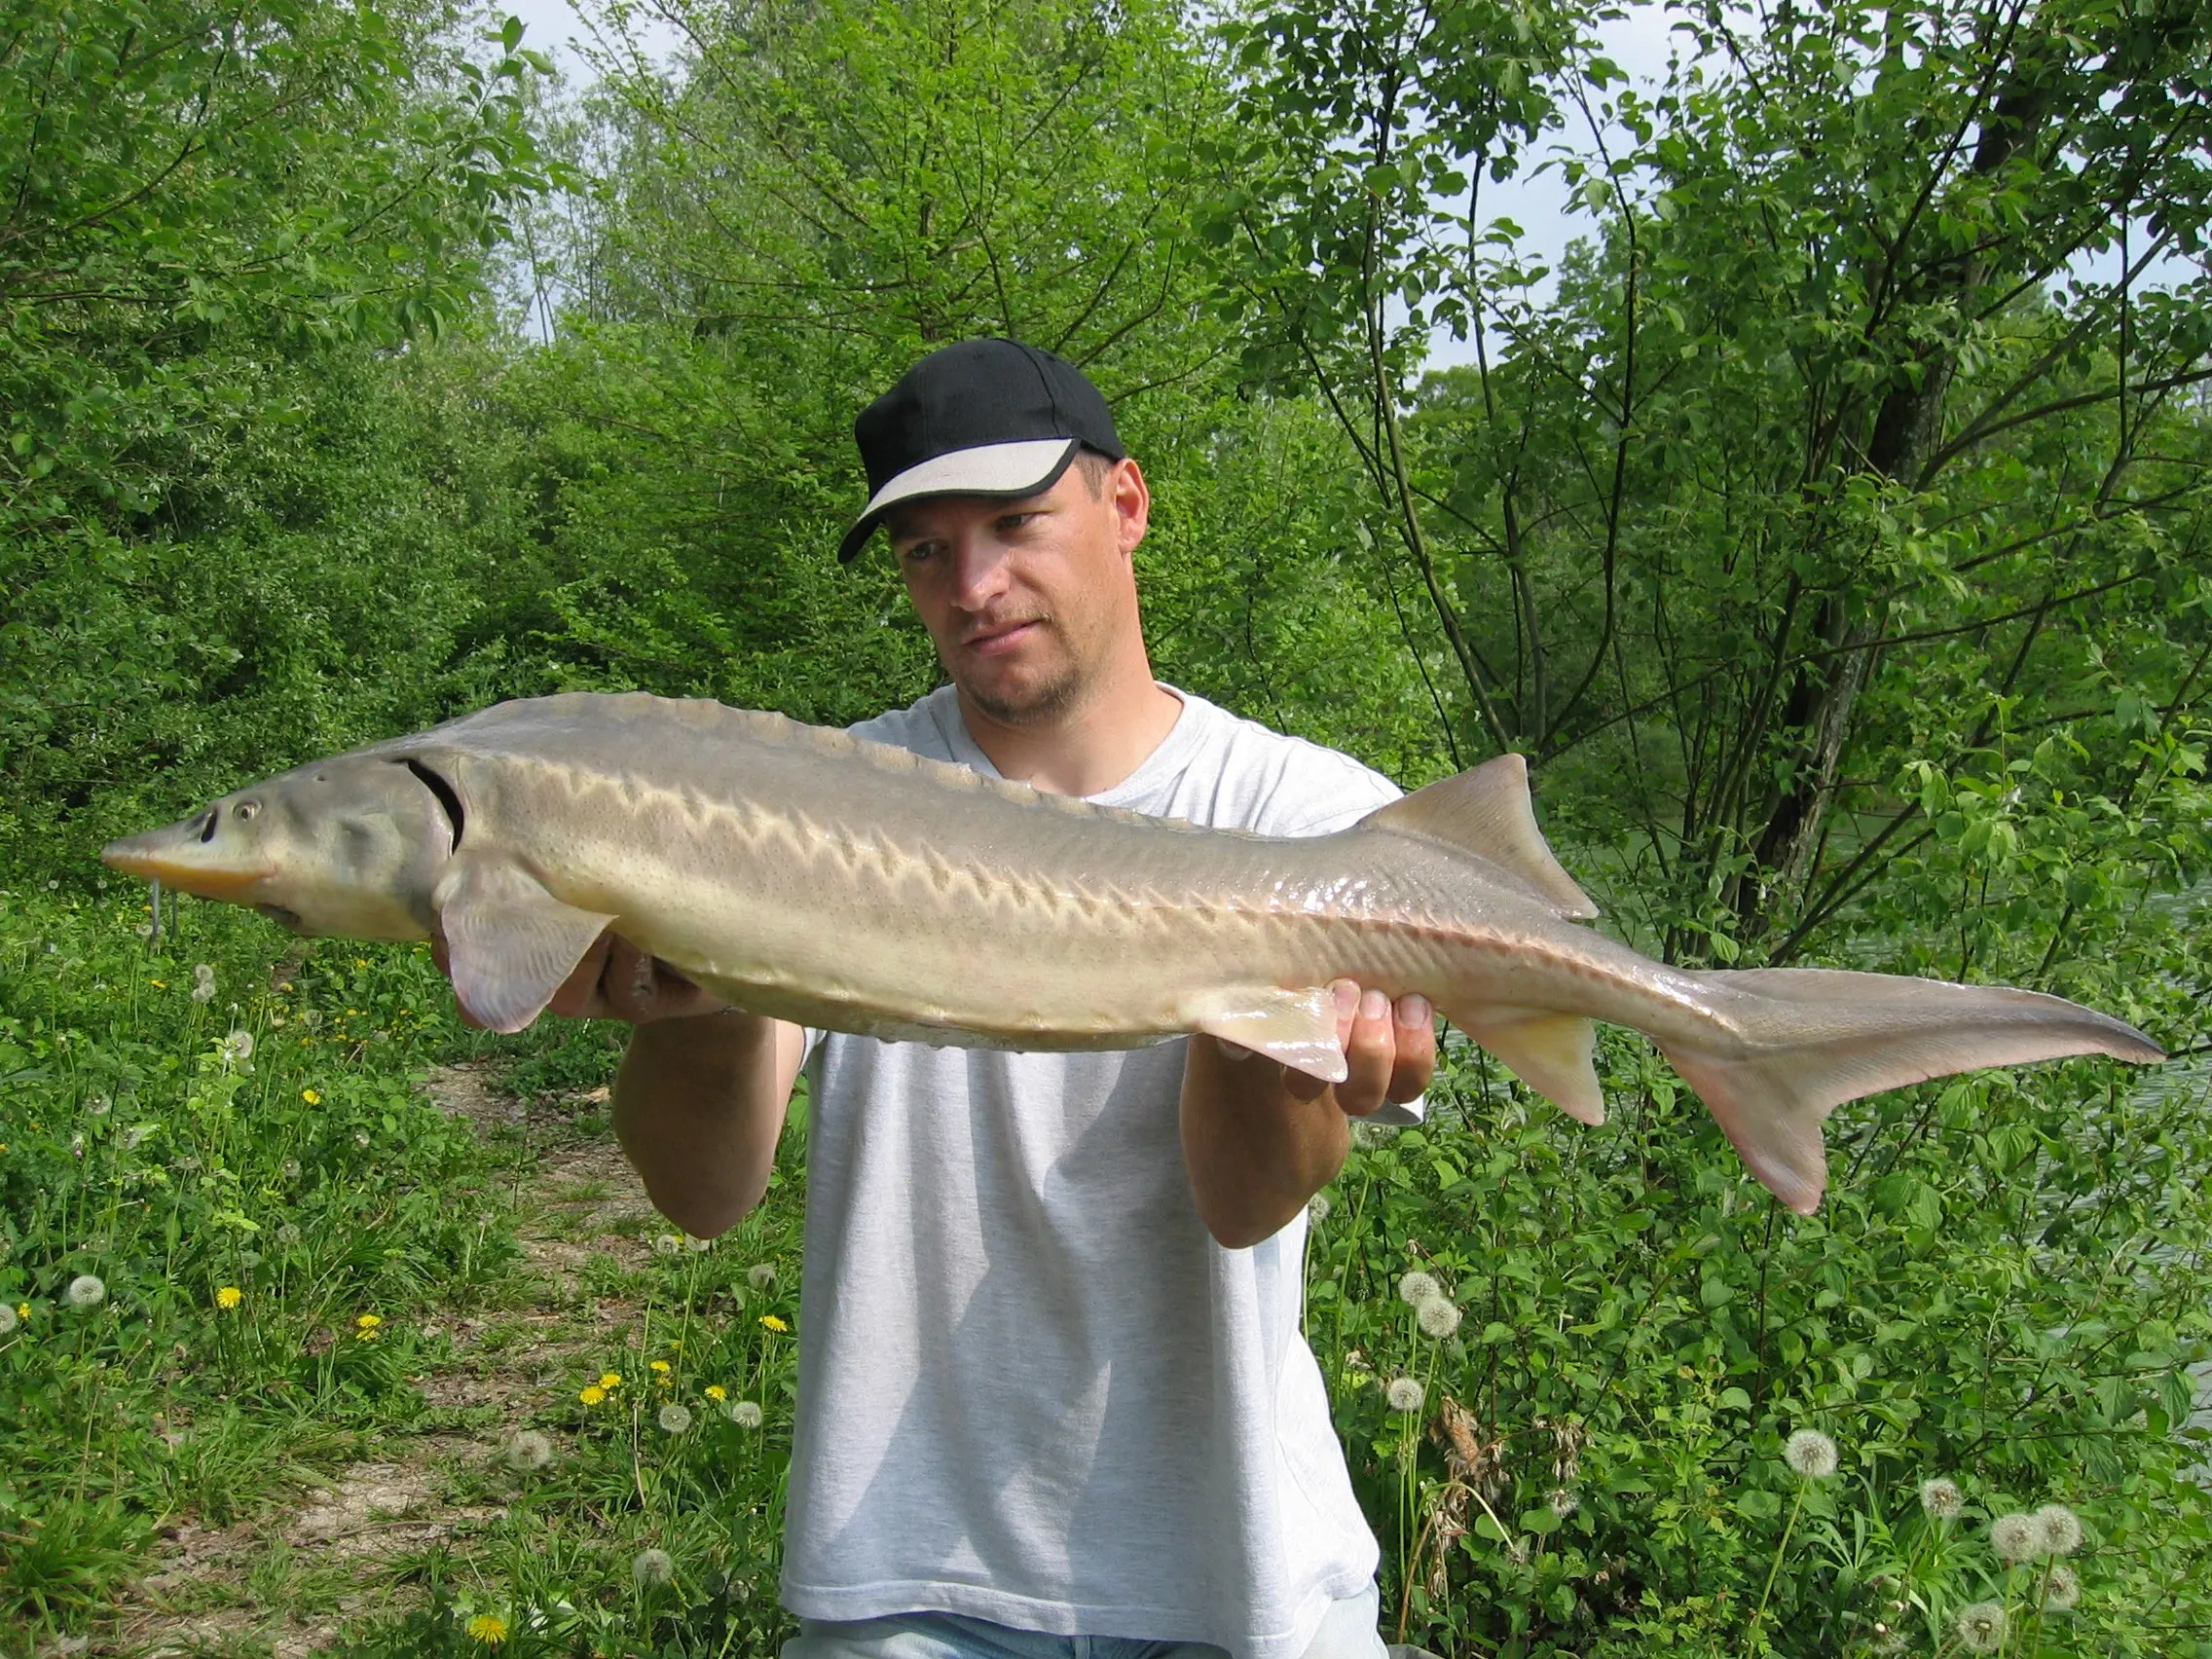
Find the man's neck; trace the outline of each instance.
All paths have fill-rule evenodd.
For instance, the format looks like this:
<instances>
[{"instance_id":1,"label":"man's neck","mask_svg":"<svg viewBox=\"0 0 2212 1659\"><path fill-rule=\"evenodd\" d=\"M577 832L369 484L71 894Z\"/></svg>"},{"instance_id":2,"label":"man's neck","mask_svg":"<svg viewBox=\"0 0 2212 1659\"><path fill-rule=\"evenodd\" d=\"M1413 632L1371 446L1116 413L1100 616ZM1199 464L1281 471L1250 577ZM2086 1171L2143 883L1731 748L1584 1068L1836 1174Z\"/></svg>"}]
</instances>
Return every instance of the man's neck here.
<instances>
[{"instance_id":1,"label":"man's neck","mask_svg":"<svg viewBox=\"0 0 2212 1659\"><path fill-rule=\"evenodd\" d=\"M1117 787L1135 772L1173 729L1182 711L1182 700L1151 679L1148 665L1140 677L1129 677L1049 720L1020 724L1004 723L979 709L964 690L958 692L960 711L970 735L1004 778L1028 784L1045 793L1081 796L1096 795Z\"/></svg>"}]
</instances>

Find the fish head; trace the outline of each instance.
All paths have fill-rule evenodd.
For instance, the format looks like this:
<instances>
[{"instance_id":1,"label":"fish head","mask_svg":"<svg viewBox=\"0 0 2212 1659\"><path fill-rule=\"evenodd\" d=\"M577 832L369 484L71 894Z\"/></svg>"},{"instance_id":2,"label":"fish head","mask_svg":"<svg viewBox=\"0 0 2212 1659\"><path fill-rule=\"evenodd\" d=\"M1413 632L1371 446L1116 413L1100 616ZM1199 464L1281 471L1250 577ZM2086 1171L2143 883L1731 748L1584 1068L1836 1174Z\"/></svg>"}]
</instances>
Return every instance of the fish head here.
<instances>
[{"instance_id":1,"label":"fish head","mask_svg":"<svg viewBox=\"0 0 2212 1659\"><path fill-rule=\"evenodd\" d=\"M428 938L433 916L430 896L458 842L461 825L460 798L441 774L419 759L383 754L343 756L288 771L221 798L180 823L111 843L101 851L102 862L113 869L197 896L248 905L301 935L400 940Z\"/></svg>"}]
</instances>

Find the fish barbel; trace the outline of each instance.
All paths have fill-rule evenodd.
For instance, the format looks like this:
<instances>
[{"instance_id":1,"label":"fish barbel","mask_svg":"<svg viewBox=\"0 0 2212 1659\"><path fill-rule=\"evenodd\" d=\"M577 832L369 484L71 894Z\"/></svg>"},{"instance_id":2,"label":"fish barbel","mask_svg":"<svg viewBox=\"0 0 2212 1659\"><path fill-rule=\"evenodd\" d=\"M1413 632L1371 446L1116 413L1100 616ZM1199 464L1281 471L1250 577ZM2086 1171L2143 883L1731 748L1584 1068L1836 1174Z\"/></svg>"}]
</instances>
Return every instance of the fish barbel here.
<instances>
[{"instance_id":1,"label":"fish barbel","mask_svg":"<svg viewBox=\"0 0 2212 1659\"><path fill-rule=\"evenodd\" d=\"M1504 756L1390 803L1338 833L1294 839L1209 829L1092 805L770 715L640 694L576 693L517 701L279 774L173 826L108 845L109 866L204 897L250 904L302 933L395 940L444 934L456 994L470 1016L500 1032L524 1029L608 928L734 1006L818 1027L930 1043L1040 1050L1125 1049L1190 1032L1212 1033L1333 1083L1346 1075L1328 983L1343 977L1394 997L1417 991L1532 1088L1586 1124L1603 1122L1592 1020L1643 1031L1705 1101L1752 1172L1794 1211L1811 1212L1825 1184L1821 1121L1844 1100L1957 1071L2093 1052L2145 1063L2163 1053L2132 1026L2064 999L2029 991L1828 970L1677 971L1580 924L1598 913L1542 840L1520 756Z\"/></svg>"}]
</instances>

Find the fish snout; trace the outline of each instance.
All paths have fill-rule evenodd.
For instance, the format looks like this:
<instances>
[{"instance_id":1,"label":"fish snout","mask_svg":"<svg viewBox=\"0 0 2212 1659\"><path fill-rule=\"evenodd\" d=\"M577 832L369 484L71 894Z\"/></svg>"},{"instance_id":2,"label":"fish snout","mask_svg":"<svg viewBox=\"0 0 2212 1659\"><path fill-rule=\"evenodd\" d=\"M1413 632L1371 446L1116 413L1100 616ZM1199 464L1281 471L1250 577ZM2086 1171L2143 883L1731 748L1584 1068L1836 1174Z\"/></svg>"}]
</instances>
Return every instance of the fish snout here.
<instances>
[{"instance_id":1,"label":"fish snout","mask_svg":"<svg viewBox=\"0 0 2212 1659\"><path fill-rule=\"evenodd\" d=\"M211 900L244 903L249 890L268 878L270 871L258 859L249 865L240 860L233 849L218 850L210 844L211 814L203 812L188 820L109 843L100 854L102 864L121 873Z\"/></svg>"}]
</instances>

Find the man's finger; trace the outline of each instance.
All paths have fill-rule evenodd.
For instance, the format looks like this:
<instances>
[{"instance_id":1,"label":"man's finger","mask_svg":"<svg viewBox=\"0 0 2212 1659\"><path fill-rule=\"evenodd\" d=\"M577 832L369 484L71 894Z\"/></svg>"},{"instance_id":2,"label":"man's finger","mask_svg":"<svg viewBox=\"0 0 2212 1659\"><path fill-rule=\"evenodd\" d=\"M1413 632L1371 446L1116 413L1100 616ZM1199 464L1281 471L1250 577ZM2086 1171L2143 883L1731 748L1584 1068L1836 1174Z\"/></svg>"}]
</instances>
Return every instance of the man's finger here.
<instances>
[{"instance_id":1,"label":"man's finger","mask_svg":"<svg viewBox=\"0 0 2212 1659\"><path fill-rule=\"evenodd\" d=\"M1389 1000L1381 990L1369 989L1360 994L1346 1049L1347 1077L1336 1086L1336 1101L1347 1115L1369 1116L1382 1104L1394 1071L1395 1032Z\"/></svg>"},{"instance_id":2,"label":"man's finger","mask_svg":"<svg viewBox=\"0 0 2212 1659\"><path fill-rule=\"evenodd\" d=\"M548 1002L548 1011L567 1017L593 1017L603 1011L601 984L613 947L618 941L611 933L603 933L586 951L573 970Z\"/></svg>"},{"instance_id":3,"label":"man's finger","mask_svg":"<svg viewBox=\"0 0 2212 1659\"><path fill-rule=\"evenodd\" d=\"M1397 1104L1418 1098L1427 1087L1435 1069L1436 1040L1433 1011L1426 998L1415 992L1398 999L1394 1011L1395 1025L1393 1066L1384 1098Z\"/></svg>"}]
</instances>

